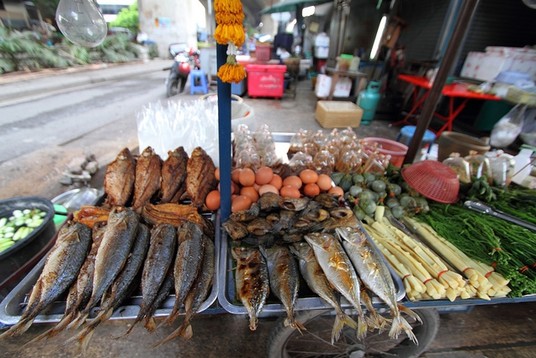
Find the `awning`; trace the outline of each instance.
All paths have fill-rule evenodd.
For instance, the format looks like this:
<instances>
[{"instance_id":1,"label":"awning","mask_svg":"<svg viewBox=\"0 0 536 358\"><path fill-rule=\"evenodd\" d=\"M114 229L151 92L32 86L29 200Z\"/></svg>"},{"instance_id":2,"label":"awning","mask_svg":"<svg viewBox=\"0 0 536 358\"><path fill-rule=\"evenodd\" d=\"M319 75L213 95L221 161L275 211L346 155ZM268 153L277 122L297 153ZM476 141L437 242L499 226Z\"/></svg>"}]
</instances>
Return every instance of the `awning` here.
<instances>
[{"instance_id":1,"label":"awning","mask_svg":"<svg viewBox=\"0 0 536 358\"><path fill-rule=\"evenodd\" d=\"M269 7L263 9L260 13L262 14L266 14L295 11L298 6L306 7L316 5L334 1L332 0L284 0L280 2Z\"/></svg>"}]
</instances>

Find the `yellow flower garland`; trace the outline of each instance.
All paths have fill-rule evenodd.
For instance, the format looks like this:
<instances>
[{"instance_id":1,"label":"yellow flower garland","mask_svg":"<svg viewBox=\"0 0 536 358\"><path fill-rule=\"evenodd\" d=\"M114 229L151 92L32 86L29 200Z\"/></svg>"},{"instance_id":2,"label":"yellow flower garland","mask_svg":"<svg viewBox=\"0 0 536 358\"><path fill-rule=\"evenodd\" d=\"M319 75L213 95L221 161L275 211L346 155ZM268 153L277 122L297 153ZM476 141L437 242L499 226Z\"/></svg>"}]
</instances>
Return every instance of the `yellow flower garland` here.
<instances>
[{"instance_id":1,"label":"yellow flower garland","mask_svg":"<svg viewBox=\"0 0 536 358\"><path fill-rule=\"evenodd\" d=\"M246 76L246 72L243 66L236 62L236 48L242 46L245 40L245 34L243 26L244 15L242 5L240 0L214 0L215 17L217 26L215 30L214 37L218 44L224 45L228 45L228 55L226 63L218 69L218 77L224 82L230 83L233 82L237 83L243 80Z\"/></svg>"}]
</instances>

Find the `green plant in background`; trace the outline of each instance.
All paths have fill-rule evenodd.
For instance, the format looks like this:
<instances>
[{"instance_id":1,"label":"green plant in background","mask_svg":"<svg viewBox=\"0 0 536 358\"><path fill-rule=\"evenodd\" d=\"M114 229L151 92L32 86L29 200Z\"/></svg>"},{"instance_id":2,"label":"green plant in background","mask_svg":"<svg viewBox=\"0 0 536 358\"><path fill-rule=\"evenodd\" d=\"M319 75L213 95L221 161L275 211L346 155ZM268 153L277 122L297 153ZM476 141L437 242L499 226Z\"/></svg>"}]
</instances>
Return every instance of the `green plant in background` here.
<instances>
[{"instance_id":1,"label":"green plant in background","mask_svg":"<svg viewBox=\"0 0 536 358\"><path fill-rule=\"evenodd\" d=\"M19 31L0 28L0 73L24 70L37 70L43 68L65 68L72 64L69 60L59 55L56 49L48 47L41 43L36 33L28 31Z\"/></svg>"},{"instance_id":2,"label":"green plant in background","mask_svg":"<svg viewBox=\"0 0 536 358\"><path fill-rule=\"evenodd\" d=\"M133 34L137 34L139 27L139 21L138 6L136 1L135 3L131 5L127 8L122 9L118 14L116 19L110 23L110 27L119 27L129 29Z\"/></svg>"}]
</instances>

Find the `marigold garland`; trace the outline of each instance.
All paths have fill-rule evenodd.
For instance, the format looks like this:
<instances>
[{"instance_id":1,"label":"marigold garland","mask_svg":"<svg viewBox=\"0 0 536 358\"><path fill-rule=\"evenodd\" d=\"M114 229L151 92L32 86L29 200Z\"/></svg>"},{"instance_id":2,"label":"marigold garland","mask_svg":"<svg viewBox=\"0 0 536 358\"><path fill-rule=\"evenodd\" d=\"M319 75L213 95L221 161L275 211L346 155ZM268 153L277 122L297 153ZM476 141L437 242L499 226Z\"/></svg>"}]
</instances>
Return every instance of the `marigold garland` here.
<instances>
[{"instance_id":1,"label":"marigold garland","mask_svg":"<svg viewBox=\"0 0 536 358\"><path fill-rule=\"evenodd\" d=\"M218 69L218 77L224 82L230 83L233 82L237 83L243 80L246 76L246 72L243 66L236 62L237 47L243 46L245 39L245 34L243 26L244 15L242 5L240 0L214 0L215 17L217 25L214 33L214 37L217 43L223 45L228 45L227 55L228 53L227 62Z\"/></svg>"}]
</instances>

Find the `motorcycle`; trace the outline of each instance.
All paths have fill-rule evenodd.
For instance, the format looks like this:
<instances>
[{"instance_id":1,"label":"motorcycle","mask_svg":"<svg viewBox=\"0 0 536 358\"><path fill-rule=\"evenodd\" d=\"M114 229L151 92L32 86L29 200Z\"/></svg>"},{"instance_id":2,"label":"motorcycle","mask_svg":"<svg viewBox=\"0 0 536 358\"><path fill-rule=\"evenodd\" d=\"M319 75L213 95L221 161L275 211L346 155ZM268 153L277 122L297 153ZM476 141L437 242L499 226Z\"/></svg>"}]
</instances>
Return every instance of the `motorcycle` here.
<instances>
[{"instance_id":1,"label":"motorcycle","mask_svg":"<svg viewBox=\"0 0 536 358\"><path fill-rule=\"evenodd\" d=\"M170 72L166 81L166 94L168 98L183 92L188 79L191 69L200 69L199 51L187 48L186 44L171 44L169 47L169 53L174 59L173 65L169 68Z\"/></svg>"}]
</instances>

